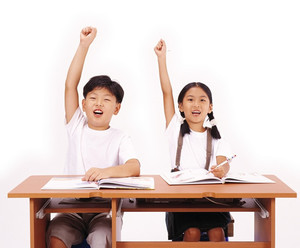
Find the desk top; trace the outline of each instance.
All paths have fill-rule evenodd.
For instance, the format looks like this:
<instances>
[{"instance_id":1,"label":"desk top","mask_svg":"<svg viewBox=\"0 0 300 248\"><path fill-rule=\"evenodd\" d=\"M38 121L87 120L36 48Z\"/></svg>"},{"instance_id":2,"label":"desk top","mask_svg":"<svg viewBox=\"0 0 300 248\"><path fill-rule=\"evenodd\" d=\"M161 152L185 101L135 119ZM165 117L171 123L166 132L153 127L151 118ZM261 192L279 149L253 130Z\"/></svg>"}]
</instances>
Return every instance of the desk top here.
<instances>
[{"instance_id":1,"label":"desk top","mask_svg":"<svg viewBox=\"0 0 300 248\"><path fill-rule=\"evenodd\" d=\"M24 181L8 193L8 198L88 198L92 197L115 198L201 198L205 197L224 198L274 198L297 197L297 194L277 177L273 175L266 175L266 176L277 183L274 184L243 184L237 183L190 185L170 186L158 175L151 175L155 180L155 190L131 190L111 189L89 190L84 189L80 190L41 190L41 187L45 185L52 177L57 177L57 175L37 175L35 176L30 176Z\"/></svg>"}]
</instances>

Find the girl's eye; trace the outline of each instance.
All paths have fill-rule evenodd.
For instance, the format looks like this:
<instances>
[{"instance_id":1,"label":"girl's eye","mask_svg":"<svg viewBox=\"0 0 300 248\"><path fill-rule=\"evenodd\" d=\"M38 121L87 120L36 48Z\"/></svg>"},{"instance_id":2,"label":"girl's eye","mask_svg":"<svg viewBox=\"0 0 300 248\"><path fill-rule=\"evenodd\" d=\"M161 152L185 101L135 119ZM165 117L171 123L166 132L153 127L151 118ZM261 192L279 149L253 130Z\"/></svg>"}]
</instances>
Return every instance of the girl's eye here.
<instances>
[{"instance_id":1,"label":"girl's eye","mask_svg":"<svg viewBox=\"0 0 300 248\"><path fill-rule=\"evenodd\" d=\"M188 101L192 101L194 100L190 98L188 99L186 100Z\"/></svg>"},{"instance_id":2,"label":"girl's eye","mask_svg":"<svg viewBox=\"0 0 300 248\"><path fill-rule=\"evenodd\" d=\"M110 101L110 99L103 99L106 101Z\"/></svg>"},{"instance_id":3,"label":"girl's eye","mask_svg":"<svg viewBox=\"0 0 300 248\"><path fill-rule=\"evenodd\" d=\"M95 100L97 98L93 97L90 97L91 100Z\"/></svg>"}]
</instances>

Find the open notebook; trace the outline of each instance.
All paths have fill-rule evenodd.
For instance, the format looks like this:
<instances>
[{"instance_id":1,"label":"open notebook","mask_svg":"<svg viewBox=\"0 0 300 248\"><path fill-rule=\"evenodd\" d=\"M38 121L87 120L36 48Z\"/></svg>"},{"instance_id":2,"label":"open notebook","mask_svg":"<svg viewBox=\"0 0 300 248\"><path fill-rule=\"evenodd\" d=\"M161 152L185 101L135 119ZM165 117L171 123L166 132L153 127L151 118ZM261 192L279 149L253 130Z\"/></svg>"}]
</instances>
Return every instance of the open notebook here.
<instances>
[{"instance_id":1,"label":"open notebook","mask_svg":"<svg viewBox=\"0 0 300 248\"><path fill-rule=\"evenodd\" d=\"M266 177L257 173L229 173L224 177L220 179L216 177L211 173L207 174L207 170L203 169L189 169L175 172L165 173L160 176L170 185L193 184L206 184L229 183L273 183L275 182Z\"/></svg>"},{"instance_id":2,"label":"open notebook","mask_svg":"<svg viewBox=\"0 0 300 248\"><path fill-rule=\"evenodd\" d=\"M96 182L92 182L82 181L82 177L53 177L40 189L44 190L63 189L98 189L102 188L119 189L154 189L154 178L150 177L132 177L116 178L112 178L102 179Z\"/></svg>"}]
</instances>

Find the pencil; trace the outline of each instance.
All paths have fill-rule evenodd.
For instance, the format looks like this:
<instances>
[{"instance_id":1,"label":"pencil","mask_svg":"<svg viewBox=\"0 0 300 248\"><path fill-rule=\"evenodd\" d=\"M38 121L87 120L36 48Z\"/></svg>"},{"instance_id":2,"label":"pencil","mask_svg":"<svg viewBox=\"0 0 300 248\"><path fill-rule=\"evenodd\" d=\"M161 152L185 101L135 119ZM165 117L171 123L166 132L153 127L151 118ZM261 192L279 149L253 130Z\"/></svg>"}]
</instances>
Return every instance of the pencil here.
<instances>
[{"instance_id":1,"label":"pencil","mask_svg":"<svg viewBox=\"0 0 300 248\"><path fill-rule=\"evenodd\" d=\"M226 164L228 161L228 163L232 161L232 159L236 157L236 155L232 156L231 158L229 158L216 166L213 170L209 170L207 173L207 174L213 171L221 166Z\"/></svg>"}]
</instances>

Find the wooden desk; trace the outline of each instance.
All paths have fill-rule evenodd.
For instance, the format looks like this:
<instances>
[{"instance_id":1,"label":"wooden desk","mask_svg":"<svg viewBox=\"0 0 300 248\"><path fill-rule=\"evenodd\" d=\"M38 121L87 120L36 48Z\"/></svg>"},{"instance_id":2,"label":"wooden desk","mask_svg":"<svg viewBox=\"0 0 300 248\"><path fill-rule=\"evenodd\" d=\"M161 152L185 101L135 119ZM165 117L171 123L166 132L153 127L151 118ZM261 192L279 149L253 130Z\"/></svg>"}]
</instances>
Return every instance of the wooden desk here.
<instances>
[{"instance_id":1,"label":"wooden desk","mask_svg":"<svg viewBox=\"0 0 300 248\"><path fill-rule=\"evenodd\" d=\"M210 212L234 211L243 212L255 212L255 233L254 242L189 242L188 247L212 247L271 248L275 248L275 198L297 197L297 194L275 176L269 175L268 177L276 182L275 184L227 184L170 186L159 176L155 175L155 190L112 190L108 189L98 190L41 190L41 188L52 176L32 176L28 178L14 189L7 194L9 198L30 198L30 224L31 248L45 248L45 231L50 218L50 213L55 212L108 212L111 208L112 214L112 247L125 248L182 247L187 247L186 242L124 242L116 240L116 216L119 199L124 199L124 203L121 211L128 212L185 212L189 211ZM181 204L177 205L163 204L141 204L128 202L128 198L203 198L203 197L226 198L244 198L247 202L244 206L226 207L198 204ZM107 198L111 198L111 207L109 204L96 206L72 205L59 205L57 198L76 198L81 198L100 197ZM260 209L251 198L257 198L269 213L269 218L262 218L260 215ZM36 213L46 204L44 211L45 216L41 219L36 218Z\"/></svg>"}]
</instances>

